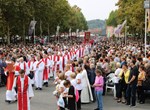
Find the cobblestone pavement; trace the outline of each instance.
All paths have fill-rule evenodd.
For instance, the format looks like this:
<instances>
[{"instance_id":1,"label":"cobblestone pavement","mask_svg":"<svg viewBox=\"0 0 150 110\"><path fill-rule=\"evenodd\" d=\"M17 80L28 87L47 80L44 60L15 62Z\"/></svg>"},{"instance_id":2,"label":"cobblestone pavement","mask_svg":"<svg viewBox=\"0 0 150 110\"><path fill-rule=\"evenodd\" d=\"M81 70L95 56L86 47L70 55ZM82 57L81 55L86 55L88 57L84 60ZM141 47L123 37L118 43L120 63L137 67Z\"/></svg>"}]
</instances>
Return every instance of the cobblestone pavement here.
<instances>
[{"instance_id":1,"label":"cobblestone pavement","mask_svg":"<svg viewBox=\"0 0 150 110\"><path fill-rule=\"evenodd\" d=\"M52 91L53 92L55 88L54 86L50 84L48 88L46 88L44 87L42 91L36 91L34 90L35 97L33 99L32 97L31 104L31 110L55 110L57 109L56 102L56 98L52 95ZM122 104L118 104L113 98L113 97L111 93L110 93L105 96L104 97L104 110L150 110L150 100L146 101L146 104L143 105L137 104L138 105L134 108L132 108L128 106ZM5 88L3 87L1 88L0 89L0 110L17 110L17 104L15 103L11 104L7 104L5 101ZM82 110L94 110L96 107L96 103L91 103L89 104L83 104L82 106Z\"/></svg>"}]
</instances>

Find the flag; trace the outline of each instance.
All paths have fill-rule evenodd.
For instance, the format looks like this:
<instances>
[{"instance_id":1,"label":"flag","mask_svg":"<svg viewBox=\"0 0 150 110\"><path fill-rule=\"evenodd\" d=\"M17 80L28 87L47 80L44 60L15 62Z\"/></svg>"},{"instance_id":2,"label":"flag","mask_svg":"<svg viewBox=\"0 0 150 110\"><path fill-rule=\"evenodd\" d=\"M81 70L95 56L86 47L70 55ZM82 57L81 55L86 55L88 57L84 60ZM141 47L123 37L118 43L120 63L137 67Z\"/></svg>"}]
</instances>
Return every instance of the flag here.
<instances>
[{"instance_id":1,"label":"flag","mask_svg":"<svg viewBox=\"0 0 150 110\"><path fill-rule=\"evenodd\" d=\"M59 34L60 26L57 26L56 34L58 37Z\"/></svg>"},{"instance_id":2,"label":"flag","mask_svg":"<svg viewBox=\"0 0 150 110\"><path fill-rule=\"evenodd\" d=\"M70 27L69 32L69 36L71 36L71 33L72 29Z\"/></svg>"},{"instance_id":3,"label":"flag","mask_svg":"<svg viewBox=\"0 0 150 110\"><path fill-rule=\"evenodd\" d=\"M126 20L120 25L118 25L114 32L116 34L120 34L121 32L121 31L127 22L127 20Z\"/></svg>"},{"instance_id":4,"label":"flag","mask_svg":"<svg viewBox=\"0 0 150 110\"><path fill-rule=\"evenodd\" d=\"M76 31L76 35L78 38L79 29L77 29Z\"/></svg>"},{"instance_id":5,"label":"flag","mask_svg":"<svg viewBox=\"0 0 150 110\"><path fill-rule=\"evenodd\" d=\"M32 20L30 23L29 27L29 31L28 34L31 35L32 35L35 28L35 26L37 22L37 21Z\"/></svg>"},{"instance_id":6,"label":"flag","mask_svg":"<svg viewBox=\"0 0 150 110\"><path fill-rule=\"evenodd\" d=\"M120 25L118 25L115 29L114 33L116 34L120 34L122 26Z\"/></svg>"}]
</instances>

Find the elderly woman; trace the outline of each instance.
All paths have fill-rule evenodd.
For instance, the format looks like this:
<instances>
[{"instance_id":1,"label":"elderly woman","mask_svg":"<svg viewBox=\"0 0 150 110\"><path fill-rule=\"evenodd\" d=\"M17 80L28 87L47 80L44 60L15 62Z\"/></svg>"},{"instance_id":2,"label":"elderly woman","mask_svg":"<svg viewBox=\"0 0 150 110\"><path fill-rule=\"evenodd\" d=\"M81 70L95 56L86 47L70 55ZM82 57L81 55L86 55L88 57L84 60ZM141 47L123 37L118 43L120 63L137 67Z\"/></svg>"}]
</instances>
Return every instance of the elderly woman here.
<instances>
[{"instance_id":1,"label":"elderly woman","mask_svg":"<svg viewBox=\"0 0 150 110\"><path fill-rule=\"evenodd\" d=\"M118 61L116 64L116 68L117 68L115 72L114 83L115 83L116 95L116 99L119 99L119 79L120 79L119 75L122 70L121 65Z\"/></svg>"},{"instance_id":2,"label":"elderly woman","mask_svg":"<svg viewBox=\"0 0 150 110\"><path fill-rule=\"evenodd\" d=\"M106 57L105 60L104 59L102 67L105 71L106 77L111 71L109 64L109 61Z\"/></svg>"}]
</instances>

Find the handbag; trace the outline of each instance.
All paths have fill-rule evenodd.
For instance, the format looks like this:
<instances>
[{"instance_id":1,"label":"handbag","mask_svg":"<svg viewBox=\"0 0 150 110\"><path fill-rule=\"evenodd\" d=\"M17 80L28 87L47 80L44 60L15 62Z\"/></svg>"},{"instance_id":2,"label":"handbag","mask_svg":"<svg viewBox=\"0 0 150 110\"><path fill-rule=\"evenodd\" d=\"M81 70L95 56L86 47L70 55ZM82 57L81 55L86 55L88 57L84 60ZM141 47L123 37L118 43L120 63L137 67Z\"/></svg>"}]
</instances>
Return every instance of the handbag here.
<instances>
[{"instance_id":1,"label":"handbag","mask_svg":"<svg viewBox=\"0 0 150 110\"><path fill-rule=\"evenodd\" d=\"M76 102L78 102L79 98L79 93L77 89L75 89L75 94Z\"/></svg>"},{"instance_id":2,"label":"handbag","mask_svg":"<svg viewBox=\"0 0 150 110\"><path fill-rule=\"evenodd\" d=\"M30 78L31 79L35 78L34 77L34 72L32 71L31 70L29 75L28 75Z\"/></svg>"},{"instance_id":3,"label":"handbag","mask_svg":"<svg viewBox=\"0 0 150 110\"><path fill-rule=\"evenodd\" d=\"M60 107L64 108L65 107L65 103L62 97L63 96L60 96L57 102L57 105Z\"/></svg>"}]
</instances>

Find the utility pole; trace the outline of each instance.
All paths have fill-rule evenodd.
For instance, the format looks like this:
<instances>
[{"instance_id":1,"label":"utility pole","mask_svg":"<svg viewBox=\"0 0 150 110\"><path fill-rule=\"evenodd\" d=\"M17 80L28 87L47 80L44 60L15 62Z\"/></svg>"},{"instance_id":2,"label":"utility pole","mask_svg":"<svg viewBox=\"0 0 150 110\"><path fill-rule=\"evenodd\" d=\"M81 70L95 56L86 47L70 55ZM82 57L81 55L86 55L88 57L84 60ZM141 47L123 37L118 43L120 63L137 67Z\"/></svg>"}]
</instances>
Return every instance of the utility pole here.
<instances>
[{"instance_id":1,"label":"utility pole","mask_svg":"<svg viewBox=\"0 0 150 110\"><path fill-rule=\"evenodd\" d=\"M145 15L145 59L147 56L147 46L146 48L147 44L147 15L148 11L146 10L150 9L150 0L146 0L144 1Z\"/></svg>"}]
</instances>

